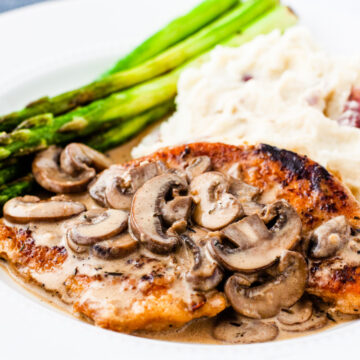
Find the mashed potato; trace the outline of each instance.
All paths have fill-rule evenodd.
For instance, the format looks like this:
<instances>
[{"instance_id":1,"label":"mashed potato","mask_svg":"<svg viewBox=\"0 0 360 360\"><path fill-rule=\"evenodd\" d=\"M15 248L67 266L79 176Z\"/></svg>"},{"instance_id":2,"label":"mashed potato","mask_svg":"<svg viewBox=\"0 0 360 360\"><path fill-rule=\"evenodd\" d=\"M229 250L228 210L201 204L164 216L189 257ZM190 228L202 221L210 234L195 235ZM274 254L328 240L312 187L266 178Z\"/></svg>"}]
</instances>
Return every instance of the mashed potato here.
<instances>
[{"instance_id":1,"label":"mashed potato","mask_svg":"<svg viewBox=\"0 0 360 360\"><path fill-rule=\"evenodd\" d=\"M270 34L258 37L253 41L238 48L217 47L212 53L210 61L201 67L185 70L179 81L176 113L145 139L132 151L135 157L150 153L161 147L197 141L218 141L233 144L254 144L262 142L295 151L309 156L340 177L353 191L359 198L360 190L360 129L339 125L336 120L340 118L353 87L360 86L360 58L333 58L321 50L314 44L310 35L304 28L296 27L289 30L283 35L276 31Z\"/></svg>"}]
</instances>

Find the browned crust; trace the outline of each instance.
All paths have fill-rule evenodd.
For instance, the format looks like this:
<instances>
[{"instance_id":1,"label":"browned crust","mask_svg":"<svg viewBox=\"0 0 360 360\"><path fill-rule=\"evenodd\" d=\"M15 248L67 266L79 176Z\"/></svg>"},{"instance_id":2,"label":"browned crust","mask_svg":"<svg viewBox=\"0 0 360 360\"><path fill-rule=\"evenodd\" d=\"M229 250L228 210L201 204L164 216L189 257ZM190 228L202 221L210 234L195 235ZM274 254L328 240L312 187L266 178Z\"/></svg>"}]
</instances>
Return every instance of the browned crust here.
<instances>
[{"instance_id":1,"label":"browned crust","mask_svg":"<svg viewBox=\"0 0 360 360\"><path fill-rule=\"evenodd\" d=\"M36 246L34 241L29 231L20 231L16 232L15 230L0 224L0 256L10 261L13 266L18 269L22 269L34 270L38 272L50 271L63 264L67 257L67 252L65 248L56 246L51 248L43 246Z\"/></svg>"}]
</instances>

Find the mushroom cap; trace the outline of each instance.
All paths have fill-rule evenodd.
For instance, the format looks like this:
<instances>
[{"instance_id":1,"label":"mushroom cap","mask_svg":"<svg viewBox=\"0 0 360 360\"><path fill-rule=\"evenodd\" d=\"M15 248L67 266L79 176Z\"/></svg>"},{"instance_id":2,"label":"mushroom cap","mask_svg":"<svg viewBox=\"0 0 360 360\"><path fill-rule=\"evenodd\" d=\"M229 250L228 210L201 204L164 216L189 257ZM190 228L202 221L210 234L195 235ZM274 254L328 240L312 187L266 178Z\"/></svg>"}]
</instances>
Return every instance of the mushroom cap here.
<instances>
[{"instance_id":1,"label":"mushroom cap","mask_svg":"<svg viewBox=\"0 0 360 360\"><path fill-rule=\"evenodd\" d=\"M17 197L10 200L6 203L3 209L4 217L8 220L19 223L26 223L32 221L51 221L65 219L81 213L86 210L85 206L81 203L68 200L53 199L45 200L41 200L37 197L33 196L26 196L22 197Z\"/></svg>"},{"instance_id":2,"label":"mushroom cap","mask_svg":"<svg viewBox=\"0 0 360 360\"><path fill-rule=\"evenodd\" d=\"M277 326L273 323L268 323L258 320L246 318L239 315L234 315L230 316L224 316L218 321L213 330L213 336L217 339L228 343L247 344L265 342L273 340L278 336L279 331Z\"/></svg>"},{"instance_id":3,"label":"mushroom cap","mask_svg":"<svg viewBox=\"0 0 360 360\"><path fill-rule=\"evenodd\" d=\"M122 183L121 178L116 177L105 187L105 196L106 202L111 208L125 210L130 210L132 198L132 194L127 193L121 185Z\"/></svg>"},{"instance_id":4,"label":"mushroom cap","mask_svg":"<svg viewBox=\"0 0 360 360\"><path fill-rule=\"evenodd\" d=\"M315 258L322 258L334 256L337 252L343 248L350 241L351 230L345 216L341 215L331 219L318 227L312 234L310 240L314 245L310 250L310 255Z\"/></svg>"},{"instance_id":5,"label":"mushroom cap","mask_svg":"<svg viewBox=\"0 0 360 360\"><path fill-rule=\"evenodd\" d=\"M135 251L138 246L138 241L132 238L128 232L122 233L112 238L97 243L92 246L92 253L97 257L108 260L122 258L126 256Z\"/></svg>"},{"instance_id":6,"label":"mushroom cap","mask_svg":"<svg viewBox=\"0 0 360 360\"><path fill-rule=\"evenodd\" d=\"M231 177L230 180L229 192L235 196L241 203L246 202L251 202L259 196L261 192L259 188L255 187L244 182L238 179Z\"/></svg>"},{"instance_id":7,"label":"mushroom cap","mask_svg":"<svg viewBox=\"0 0 360 360\"><path fill-rule=\"evenodd\" d=\"M165 203L165 198L174 188L187 189L187 182L182 178L173 174L162 174L147 181L135 194L132 202L130 216L130 225L131 233L141 242L152 251L159 253L167 253L174 250L178 244L179 240L177 236L173 234L170 235L165 233L161 209Z\"/></svg>"},{"instance_id":8,"label":"mushroom cap","mask_svg":"<svg viewBox=\"0 0 360 360\"><path fill-rule=\"evenodd\" d=\"M129 171L130 181L133 192L137 191L139 188L149 180L159 175L159 169L157 163L153 162L148 162L132 168Z\"/></svg>"},{"instance_id":9,"label":"mushroom cap","mask_svg":"<svg viewBox=\"0 0 360 360\"><path fill-rule=\"evenodd\" d=\"M192 202L192 196L176 196L174 199L164 204L165 205L161 208L161 212L164 220L167 224L172 224L178 221L185 220L189 218L191 212Z\"/></svg>"},{"instance_id":10,"label":"mushroom cap","mask_svg":"<svg viewBox=\"0 0 360 360\"><path fill-rule=\"evenodd\" d=\"M96 173L94 169L89 168L73 176L70 174L63 171L59 166L59 160L62 149L55 146L50 146L49 148L37 154L32 164L32 171L37 182L45 189L51 192L60 193L70 193L84 191L88 183L95 177Z\"/></svg>"},{"instance_id":11,"label":"mushroom cap","mask_svg":"<svg viewBox=\"0 0 360 360\"><path fill-rule=\"evenodd\" d=\"M66 236L66 241L69 248L74 252L78 254L82 254L88 251L89 249L89 247L85 245L79 245L74 242L73 241L70 236Z\"/></svg>"},{"instance_id":12,"label":"mushroom cap","mask_svg":"<svg viewBox=\"0 0 360 360\"><path fill-rule=\"evenodd\" d=\"M282 309L277 316L279 322L285 325L290 325L299 324L309 320L313 313L313 309L312 302L308 299L302 299L297 302L292 306L290 308Z\"/></svg>"},{"instance_id":13,"label":"mushroom cap","mask_svg":"<svg viewBox=\"0 0 360 360\"><path fill-rule=\"evenodd\" d=\"M84 171L88 171L89 168L93 168L97 170L97 171L101 171L109 167L113 163L108 157L86 145L81 143L71 143L65 147L61 154L60 159L60 165L62 170L68 174L75 176Z\"/></svg>"},{"instance_id":14,"label":"mushroom cap","mask_svg":"<svg viewBox=\"0 0 360 360\"><path fill-rule=\"evenodd\" d=\"M292 332L302 332L319 329L327 325L328 319L325 313L317 311L316 311L312 313L311 317L307 320L301 323L289 324L280 324L280 328L285 331Z\"/></svg>"},{"instance_id":15,"label":"mushroom cap","mask_svg":"<svg viewBox=\"0 0 360 360\"><path fill-rule=\"evenodd\" d=\"M100 209L86 211L81 215L74 226L67 232L67 236L76 244L81 245L91 245L97 242L108 239L120 233L127 228L128 220L128 213L124 211L111 209L106 210Z\"/></svg>"},{"instance_id":16,"label":"mushroom cap","mask_svg":"<svg viewBox=\"0 0 360 360\"><path fill-rule=\"evenodd\" d=\"M204 173L195 177L190 184L190 191L194 198L196 204L193 216L194 219L197 224L211 230L216 230L224 227L239 217L243 215L242 208L240 204L233 195L227 192L228 190L229 184L226 176L219 172L212 171Z\"/></svg>"},{"instance_id":17,"label":"mushroom cap","mask_svg":"<svg viewBox=\"0 0 360 360\"><path fill-rule=\"evenodd\" d=\"M95 180L89 184L88 190L91 197L97 202L103 206L124 210L130 210L132 198L136 190L142 186L145 182L158 175L158 165L153 162L146 163L127 170L118 165L114 165L97 176Z\"/></svg>"},{"instance_id":18,"label":"mushroom cap","mask_svg":"<svg viewBox=\"0 0 360 360\"><path fill-rule=\"evenodd\" d=\"M251 215L250 220L246 218L235 224L230 225L230 229L236 227L238 233L243 233L236 241L234 236L228 237L234 244L242 247L234 248L225 247L218 237L214 237L209 244L211 253L223 266L231 270L243 272L253 272L270 266L280 257L283 251L293 249L300 239L301 228L302 226L300 218L294 209L284 199L271 204L277 213L277 218L273 226L268 231L257 215ZM229 234L228 230L224 229L223 233Z\"/></svg>"},{"instance_id":19,"label":"mushroom cap","mask_svg":"<svg viewBox=\"0 0 360 360\"><path fill-rule=\"evenodd\" d=\"M234 244L236 245L239 250L244 250L255 247L266 241L270 241L271 237L271 234L263 222L258 215L252 215L248 216L237 222L233 223L222 229L221 233Z\"/></svg>"},{"instance_id":20,"label":"mushroom cap","mask_svg":"<svg viewBox=\"0 0 360 360\"><path fill-rule=\"evenodd\" d=\"M96 202L102 206L107 207L108 205L106 197L106 189L110 186L115 182L116 187L125 175L126 171L118 165L113 165L96 176L93 181L89 184L88 189L89 194Z\"/></svg>"},{"instance_id":21,"label":"mushroom cap","mask_svg":"<svg viewBox=\"0 0 360 360\"><path fill-rule=\"evenodd\" d=\"M201 291L208 291L216 288L223 278L223 272L218 264L210 255L206 247L207 238L207 232L196 227L185 233L180 236L184 242L186 247L190 250L193 264L191 270L186 273L186 280L191 284L193 289Z\"/></svg>"},{"instance_id":22,"label":"mushroom cap","mask_svg":"<svg viewBox=\"0 0 360 360\"><path fill-rule=\"evenodd\" d=\"M186 166L185 172L187 176L190 181L196 177L197 176L211 170L211 159L207 156L197 156L199 157L192 158L188 164L187 168Z\"/></svg>"},{"instance_id":23,"label":"mushroom cap","mask_svg":"<svg viewBox=\"0 0 360 360\"><path fill-rule=\"evenodd\" d=\"M274 279L258 286L252 287L247 287L243 285L243 278L238 279L236 274L231 276L227 281L225 285L225 292L233 308L239 313L247 317L259 319L267 318L277 315L282 308L286 308L295 304L301 297L304 294L308 273L307 265L304 258L300 253L289 251L285 251L281 257L278 267L278 274Z\"/></svg>"}]
</instances>

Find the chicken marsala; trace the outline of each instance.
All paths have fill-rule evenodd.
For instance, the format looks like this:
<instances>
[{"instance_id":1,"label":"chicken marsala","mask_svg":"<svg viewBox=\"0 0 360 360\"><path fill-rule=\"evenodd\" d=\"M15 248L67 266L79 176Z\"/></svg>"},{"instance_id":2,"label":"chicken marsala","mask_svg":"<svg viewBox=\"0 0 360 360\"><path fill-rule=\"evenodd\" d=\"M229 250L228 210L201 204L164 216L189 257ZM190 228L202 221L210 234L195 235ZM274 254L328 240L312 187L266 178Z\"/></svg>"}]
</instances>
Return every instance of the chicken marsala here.
<instances>
[{"instance_id":1,"label":"chicken marsala","mask_svg":"<svg viewBox=\"0 0 360 360\"><path fill-rule=\"evenodd\" d=\"M153 333L192 324L198 319L211 318L207 331L214 341L228 343L249 343L269 341L278 338L280 333L297 333L321 328L339 312L356 315L360 309L360 206L347 189L323 168L305 157L266 145L237 147L223 144L198 143L163 150L149 156L121 165L112 165L108 158L82 144L72 143L65 148L51 147L37 155L33 163L33 173L38 183L45 189L57 195L44 198L27 196L10 200L4 207L4 219L0 229L0 254L25 281L34 283L55 294L77 314L81 314L98 326L127 333L149 331Z\"/></svg>"}]
</instances>

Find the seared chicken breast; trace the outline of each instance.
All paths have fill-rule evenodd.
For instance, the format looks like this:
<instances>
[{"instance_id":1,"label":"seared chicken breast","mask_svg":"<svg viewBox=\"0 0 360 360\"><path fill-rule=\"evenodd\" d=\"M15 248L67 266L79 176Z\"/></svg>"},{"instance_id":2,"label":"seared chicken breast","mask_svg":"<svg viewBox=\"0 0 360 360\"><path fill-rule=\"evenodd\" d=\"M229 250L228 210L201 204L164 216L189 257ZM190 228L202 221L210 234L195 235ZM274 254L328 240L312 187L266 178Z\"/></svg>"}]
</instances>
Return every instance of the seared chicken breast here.
<instances>
[{"instance_id":1,"label":"seared chicken breast","mask_svg":"<svg viewBox=\"0 0 360 360\"><path fill-rule=\"evenodd\" d=\"M102 327L125 332L137 330L158 330L180 325L201 317L213 317L223 311L229 304L223 290L222 280L229 267L224 268L217 263L218 257L210 251L209 239L219 236L219 231L231 238L232 228L226 226L242 218L262 211L262 219L266 222L266 207L280 199L288 217L295 208L292 225L301 232L301 239L288 240L287 250L297 250L308 258L309 273L306 282L306 291L332 303L337 310L355 315L360 309L360 253L357 249L357 234L360 227L360 206L347 188L324 168L305 157L267 145L249 146L234 146L212 143L196 143L162 150L149 156L121 165L114 165L100 174L89 186L89 191L76 196L46 200L46 207L50 201L60 202L67 212L67 217L53 219L34 217L39 205L43 206L44 202L34 198L13 200L4 211L7 216L0 228L0 254L26 281L30 281L57 295L77 312ZM240 180L245 186L236 200L232 194L221 194L221 216L213 216L216 209L207 204L199 202L206 180L218 189L230 178ZM129 192L124 191L110 198L108 193L124 185ZM294 255L288 255L289 261L298 261L304 275L303 260ZM124 183L113 185L112 180L120 177ZM30 207L31 214L18 213ZM80 204L85 204L87 211L80 209ZM215 189L214 196L219 196L219 191ZM74 202L68 206L64 201Z\"/></svg>"}]
</instances>

